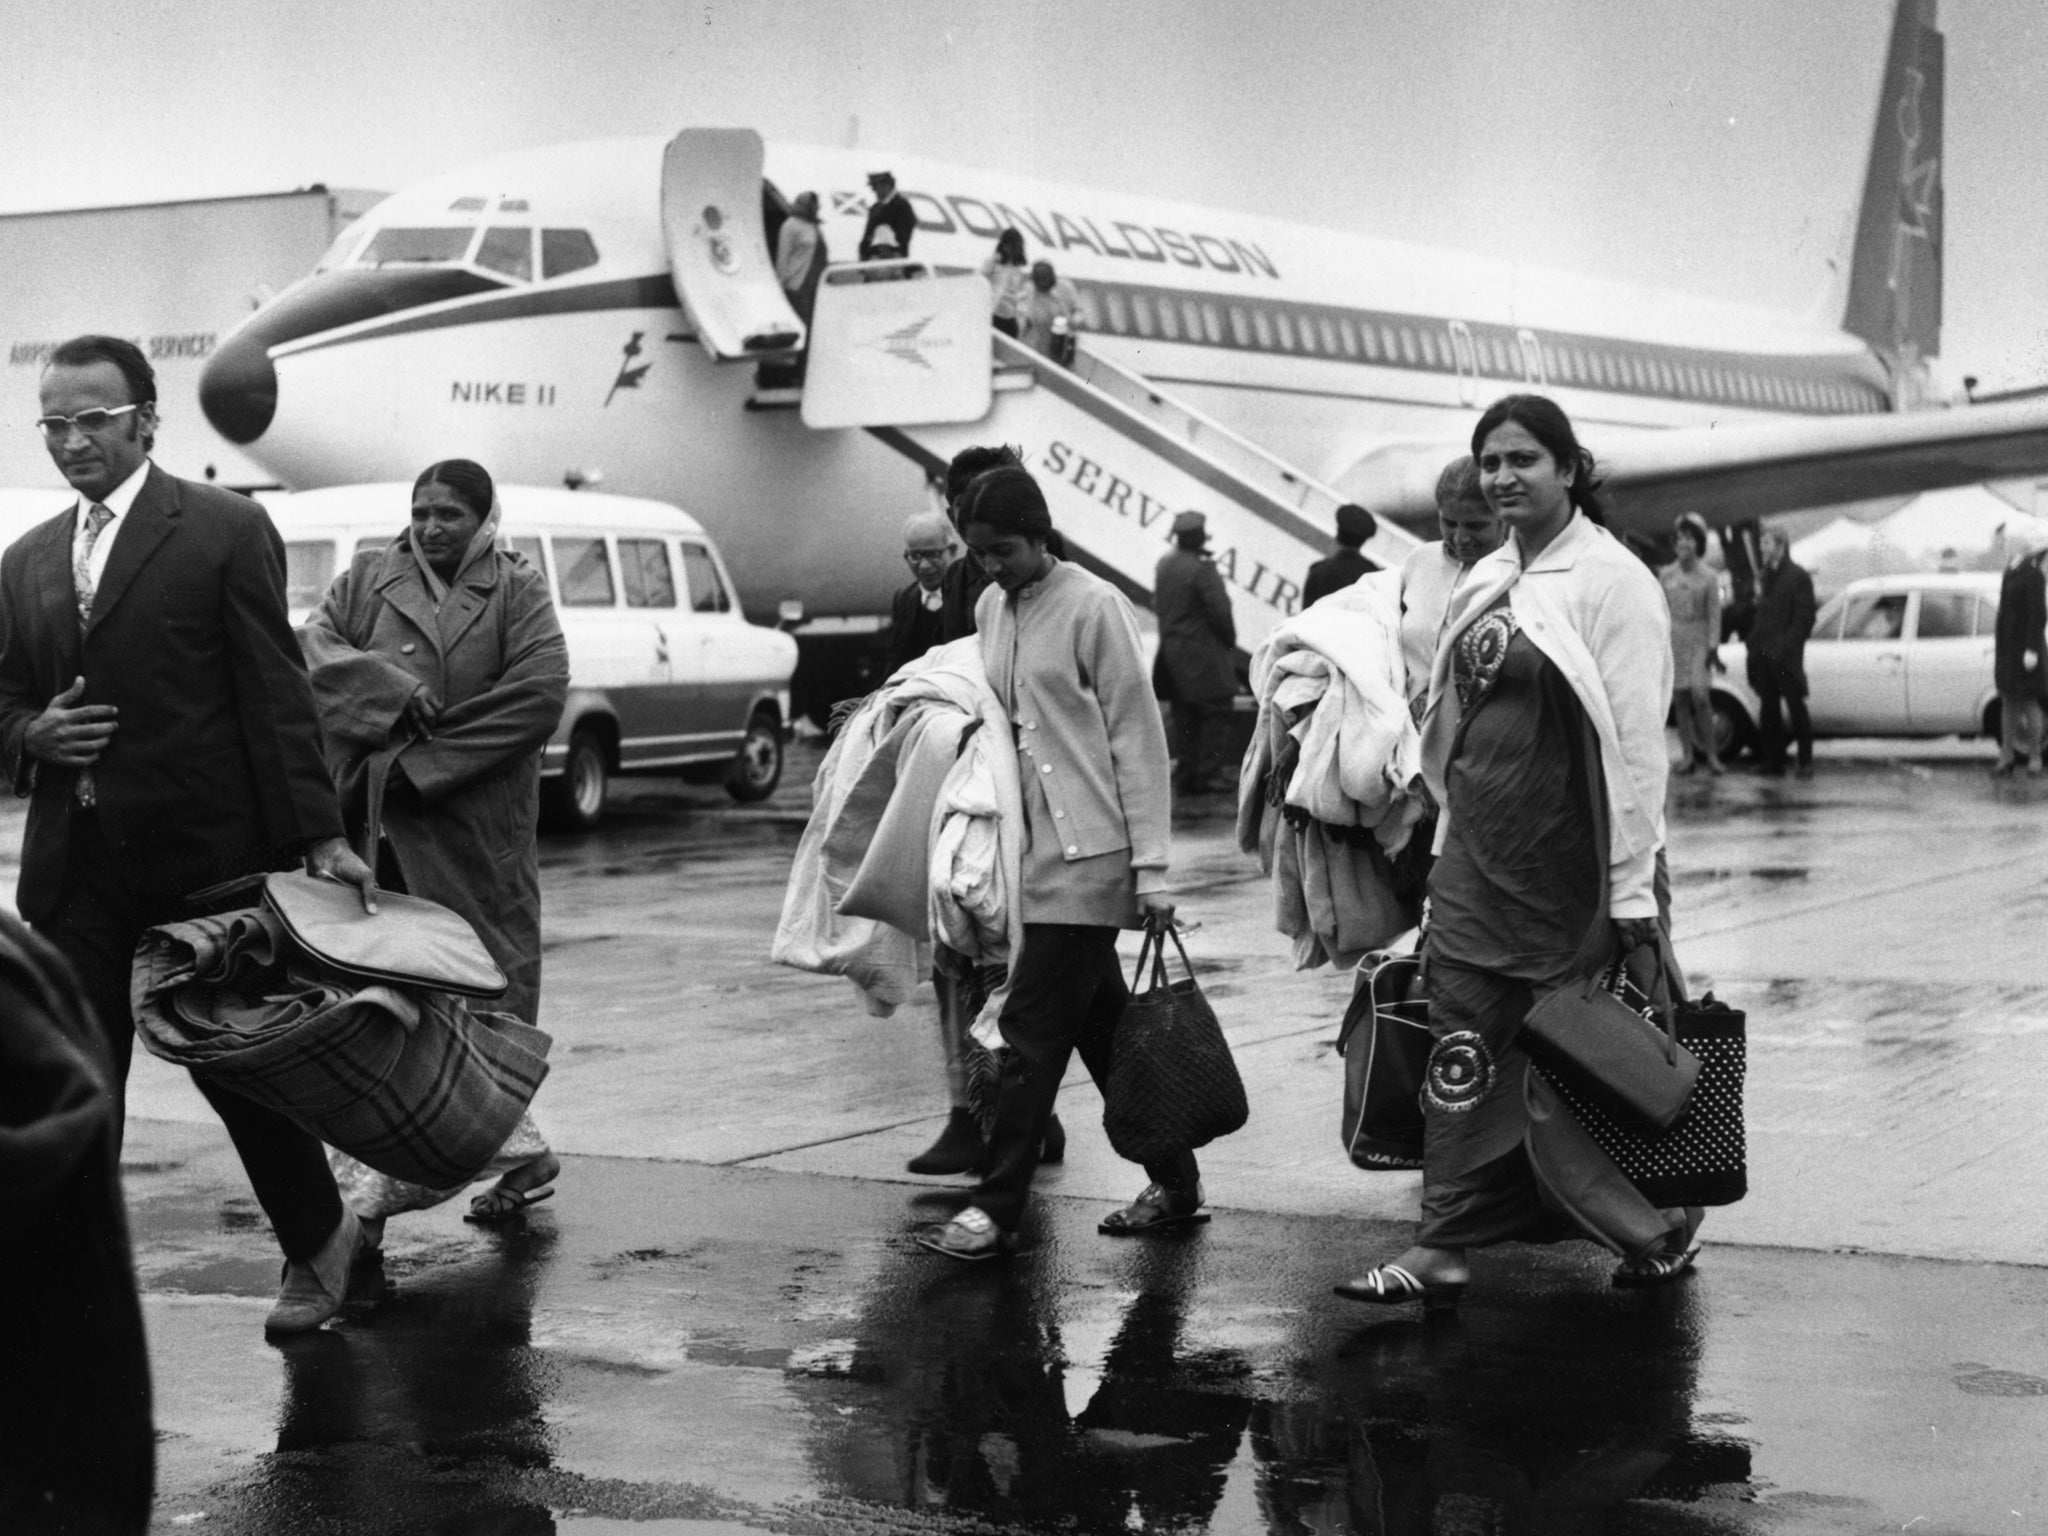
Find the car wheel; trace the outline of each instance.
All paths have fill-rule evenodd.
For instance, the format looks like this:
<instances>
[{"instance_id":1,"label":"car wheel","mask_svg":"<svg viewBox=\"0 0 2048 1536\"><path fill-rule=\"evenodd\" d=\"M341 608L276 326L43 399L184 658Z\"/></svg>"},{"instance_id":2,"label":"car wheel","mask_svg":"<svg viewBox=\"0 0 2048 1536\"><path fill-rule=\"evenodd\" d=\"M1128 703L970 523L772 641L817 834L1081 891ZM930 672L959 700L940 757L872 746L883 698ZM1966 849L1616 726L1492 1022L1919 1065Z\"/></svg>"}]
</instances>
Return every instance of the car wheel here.
<instances>
[{"instance_id":1,"label":"car wheel","mask_svg":"<svg viewBox=\"0 0 2048 1536\"><path fill-rule=\"evenodd\" d=\"M727 772L725 783L728 793L737 801L744 803L758 802L771 796L779 784L783 766L782 732L774 714L762 709L750 718L742 743Z\"/></svg>"},{"instance_id":2,"label":"car wheel","mask_svg":"<svg viewBox=\"0 0 2048 1536\"><path fill-rule=\"evenodd\" d=\"M1725 695L1715 694L1710 698L1716 755L1724 762L1736 760L1753 746L1754 727L1741 705Z\"/></svg>"},{"instance_id":3,"label":"car wheel","mask_svg":"<svg viewBox=\"0 0 2048 1536\"><path fill-rule=\"evenodd\" d=\"M602 819L607 800L609 771L604 742L596 732L582 728L572 733L564 774L547 782L545 799L550 821L563 829L580 832L594 829Z\"/></svg>"}]
</instances>

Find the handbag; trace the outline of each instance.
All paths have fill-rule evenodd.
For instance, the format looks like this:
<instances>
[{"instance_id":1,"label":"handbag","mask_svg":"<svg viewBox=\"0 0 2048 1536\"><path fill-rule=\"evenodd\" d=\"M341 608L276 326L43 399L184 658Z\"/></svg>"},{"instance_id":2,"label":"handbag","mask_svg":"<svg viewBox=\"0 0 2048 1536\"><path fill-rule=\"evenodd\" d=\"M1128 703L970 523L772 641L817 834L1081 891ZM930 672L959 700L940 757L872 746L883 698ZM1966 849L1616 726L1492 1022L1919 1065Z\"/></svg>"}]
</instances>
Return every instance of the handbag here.
<instances>
[{"instance_id":1,"label":"handbag","mask_svg":"<svg viewBox=\"0 0 2048 1536\"><path fill-rule=\"evenodd\" d=\"M1674 1129L1652 1136L1612 1115L1568 1066L1538 1068L1579 1123L1649 1201L1660 1208L1728 1205L1743 1199L1747 1191L1744 1095L1746 1076L1746 1014L1717 1001L1710 992L1696 1002L1680 998L1672 1001L1673 1025L1678 1043L1698 1060L1699 1071L1687 1113ZM1656 1006L1615 964L1606 985L1627 1006L1644 1012Z\"/></svg>"},{"instance_id":2,"label":"handbag","mask_svg":"<svg viewBox=\"0 0 2048 1536\"><path fill-rule=\"evenodd\" d=\"M465 918L449 908L423 898L390 891L378 891L378 914L365 913L356 887L293 871L269 873L262 881L262 904L281 921L289 938L325 966L353 981L428 988L472 998L496 998L509 990L509 980ZM375 869L381 837L382 809L395 749L386 749L369 760L366 821L361 857Z\"/></svg>"},{"instance_id":3,"label":"handbag","mask_svg":"<svg viewBox=\"0 0 2048 1536\"><path fill-rule=\"evenodd\" d=\"M1356 1167L1371 1170L1419 1169L1423 1166L1424 1118L1420 1095L1433 1042L1428 1019L1428 1002L1422 990L1420 954L1368 954L1359 966L1357 983L1334 1047L1344 1062L1345 1076L1340 1132L1347 1154Z\"/></svg>"},{"instance_id":4,"label":"handbag","mask_svg":"<svg viewBox=\"0 0 2048 1536\"><path fill-rule=\"evenodd\" d=\"M1199 989L1178 932L1168 923L1148 918L1130 997L1112 1034L1108 1081L1104 1091L1103 1127L1113 1148L1124 1159L1142 1163L1161 1161L1241 1129L1250 1113L1243 1084L1216 1016ZM1168 934L1188 973L1184 979L1169 982L1163 954Z\"/></svg>"},{"instance_id":5,"label":"handbag","mask_svg":"<svg viewBox=\"0 0 2048 1536\"><path fill-rule=\"evenodd\" d=\"M1573 1076L1582 1096L1594 1099L1616 1118L1651 1132L1667 1131L1684 1114L1700 1069L1697 1057L1679 1043L1668 998L1670 977L1660 945L1656 960L1667 998L1662 1027L1626 1004L1605 986L1599 969L1546 995L1527 1013L1520 1038L1538 1066L1555 1067Z\"/></svg>"}]
</instances>

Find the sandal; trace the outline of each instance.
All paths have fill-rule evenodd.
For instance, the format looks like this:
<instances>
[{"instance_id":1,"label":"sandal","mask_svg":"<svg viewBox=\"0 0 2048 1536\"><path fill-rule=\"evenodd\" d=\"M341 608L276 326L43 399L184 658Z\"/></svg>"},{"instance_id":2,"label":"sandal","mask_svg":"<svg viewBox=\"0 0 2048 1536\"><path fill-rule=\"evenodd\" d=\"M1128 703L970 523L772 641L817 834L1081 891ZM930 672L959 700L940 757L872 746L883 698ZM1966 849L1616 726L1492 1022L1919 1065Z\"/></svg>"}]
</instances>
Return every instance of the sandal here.
<instances>
[{"instance_id":1,"label":"sandal","mask_svg":"<svg viewBox=\"0 0 2048 1536\"><path fill-rule=\"evenodd\" d=\"M1691 1240L1683 1250L1628 1260L1616 1267L1611 1279L1612 1286L1619 1288L1646 1288L1673 1283L1692 1271L1702 1250L1702 1244Z\"/></svg>"},{"instance_id":2,"label":"sandal","mask_svg":"<svg viewBox=\"0 0 2048 1536\"><path fill-rule=\"evenodd\" d=\"M1211 1214L1201 1209L1202 1191L1199 1181L1192 1191L1176 1191L1156 1183L1150 1185L1129 1205L1105 1217L1098 1225L1098 1231L1106 1235L1129 1236L1176 1226L1204 1224L1211 1220Z\"/></svg>"},{"instance_id":3,"label":"sandal","mask_svg":"<svg viewBox=\"0 0 2048 1536\"><path fill-rule=\"evenodd\" d=\"M1416 1301L1422 1301L1426 1311L1455 1309L1468 1282L1423 1281L1399 1264L1387 1263L1376 1267L1358 1279L1343 1282L1333 1287L1334 1294L1346 1300L1375 1305L1401 1305Z\"/></svg>"},{"instance_id":4,"label":"sandal","mask_svg":"<svg viewBox=\"0 0 2048 1536\"><path fill-rule=\"evenodd\" d=\"M488 1225L505 1222L522 1213L527 1207L552 1198L555 1192L553 1185L545 1185L528 1191L497 1185L474 1198L463 1220L476 1224Z\"/></svg>"},{"instance_id":5,"label":"sandal","mask_svg":"<svg viewBox=\"0 0 2048 1536\"><path fill-rule=\"evenodd\" d=\"M560 1161L549 1152L507 1173L491 1188L473 1199L464 1220L475 1224L488 1225L505 1222L523 1213L526 1208L551 1198L555 1192L551 1181L560 1174ZM535 1184L529 1187L510 1184L506 1181L517 1174L525 1174L530 1170L538 1170Z\"/></svg>"},{"instance_id":6,"label":"sandal","mask_svg":"<svg viewBox=\"0 0 2048 1536\"><path fill-rule=\"evenodd\" d=\"M967 1262L978 1262L1010 1255L1016 1251L1016 1236L997 1227L993 1219L978 1207L967 1206L947 1222L926 1228L914 1236L918 1245L945 1256Z\"/></svg>"}]
</instances>

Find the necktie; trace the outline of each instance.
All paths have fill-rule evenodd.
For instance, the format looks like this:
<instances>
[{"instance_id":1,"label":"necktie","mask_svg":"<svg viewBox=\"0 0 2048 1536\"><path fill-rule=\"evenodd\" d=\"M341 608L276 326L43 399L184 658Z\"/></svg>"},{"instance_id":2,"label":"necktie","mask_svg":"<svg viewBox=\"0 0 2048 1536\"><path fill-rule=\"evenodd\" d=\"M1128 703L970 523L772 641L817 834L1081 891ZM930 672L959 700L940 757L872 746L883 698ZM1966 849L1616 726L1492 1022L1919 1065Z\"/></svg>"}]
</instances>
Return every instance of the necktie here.
<instances>
[{"instance_id":1,"label":"necktie","mask_svg":"<svg viewBox=\"0 0 2048 1536\"><path fill-rule=\"evenodd\" d=\"M91 571L91 557L99 538L113 518L112 512L103 505L95 503L87 510L85 533L74 559L74 579L81 629L90 623L95 592L95 586Z\"/></svg>"},{"instance_id":2,"label":"necktie","mask_svg":"<svg viewBox=\"0 0 2048 1536\"><path fill-rule=\"evenodd\" d=\"M113 518L112 512L102 504L94 503L86 512L85 534L74 557L73 575L81 632L90 624L96 586L91 573L91 556L100 537ZM81 807L90 807L97 803L92 770L89 766L80 769L74 785L74 798Z\"/></svg>"}]
</instances>

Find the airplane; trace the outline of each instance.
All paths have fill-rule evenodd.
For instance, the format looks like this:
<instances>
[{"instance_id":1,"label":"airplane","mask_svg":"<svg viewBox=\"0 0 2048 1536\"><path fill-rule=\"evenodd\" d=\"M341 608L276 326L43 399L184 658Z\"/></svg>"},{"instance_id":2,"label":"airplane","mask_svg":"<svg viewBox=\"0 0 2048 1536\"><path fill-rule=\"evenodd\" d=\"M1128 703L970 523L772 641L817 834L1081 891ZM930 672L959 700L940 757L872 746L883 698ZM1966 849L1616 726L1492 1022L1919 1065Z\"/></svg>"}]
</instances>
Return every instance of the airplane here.
<instances>
[{"instance_id":1,"label":"airplane","mask_svg":"<svg viewBox=\"0 0 2048 1536\"><path fill-rule=\"evenodd\" d=\"M680 503L718 538L755 617L796 599L813 621L871 627L903 580L896 533L952 450L975 441L1021 442L1078 557L1143 603L1173 510L1208 506L1246 649L1298 606L1300 569L1328 551L1333 506L1357 500L1383 516L1373 554L1397 560L1415 541L1389 523L1427 524L1435 479L1488 401L1516 389L1552 394L1603 462L1621 526L1664 531L1680 509L1726 527L1767 513L2048 471L2048 399L1933 410L1926 361L1940 346L1943 44L1932 0L1898 0L1839 324L1647 291L1494 259L870 151L766 145L749 131L705 129L531 149L453 171L398 191L345 231L315 269L224 338L201 380L201 406L216 428L292 488L408 478L433 459L467 454L509 482L586 484ZM866 269L834 266L819 293L804 387L778 389L753 363L803 346L806 328L775 287L769 251L794 194L817 190L829 252L850 257L867 214L866 173L888 167L916 212L909 283L865 284ZM937 304L942 293L981 335L904 320L881 350L921 370L940 352L964 361L969 403L935 415L883 396L827 423L814 408L818 380L844 361L825 341L836 306ZM989 333L977 270L1006 226L1076 286L1082 343L1069 370Z\"/></svg>"}]
</instances>

